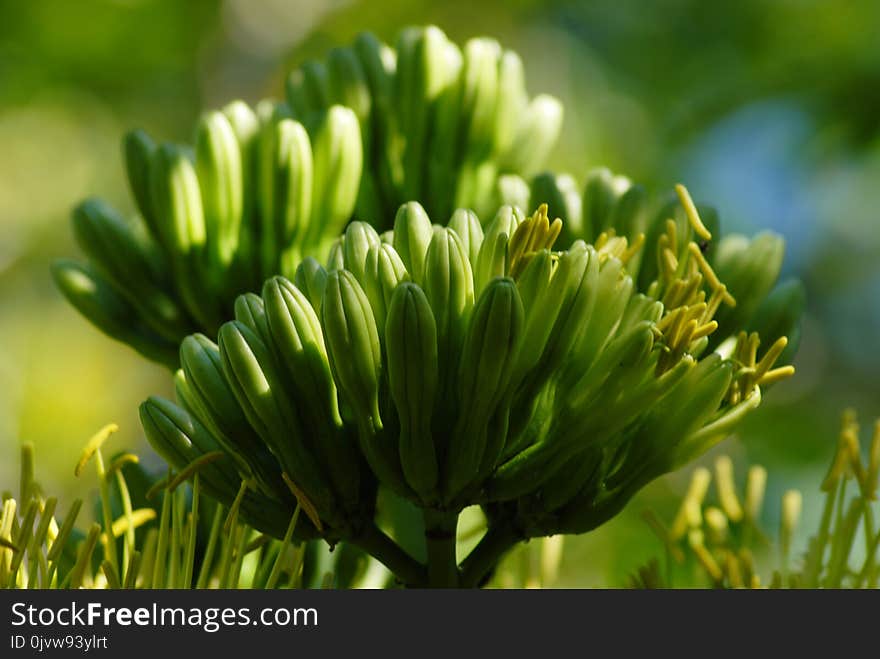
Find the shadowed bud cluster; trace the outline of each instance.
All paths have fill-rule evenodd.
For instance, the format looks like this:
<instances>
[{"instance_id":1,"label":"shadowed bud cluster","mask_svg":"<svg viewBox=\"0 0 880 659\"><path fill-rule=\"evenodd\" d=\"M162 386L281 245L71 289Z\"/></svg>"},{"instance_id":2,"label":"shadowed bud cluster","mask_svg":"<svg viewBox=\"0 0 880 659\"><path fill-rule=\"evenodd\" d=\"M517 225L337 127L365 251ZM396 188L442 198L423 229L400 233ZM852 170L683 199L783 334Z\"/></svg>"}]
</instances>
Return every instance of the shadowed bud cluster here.
<instances>
[{"instance_id":1,"label":"shadowed bud cluster","mask_svg":"<svg viewBox=\"0 0 880 659\"><path fill-rule=\"evenodd\" d=\"M129 182L139 213L129 221L103 201L91 198L78 206L72 215L75 237L88 258L86 265L64 259L52 265L55 281L68 300L101 330L151 359L177 369L179 341L196 330L213 334L232 312L233 299L244 291L258 289L264 278L293 269L303 253L320 252L326 239L342 230L354 210L362 168L359 125L352 109L337 105L328 108L306 128L284 106L265 101L254 110L239 100L218 111L208 113L199 121L194 150L174 144L155 144L142 130L129 133L123 142Z\"/></svg>"},{"instance_id":2,"label":"shadowed bud cluster","mask_svg":"<svg viewBox=\"0 0 880 659\"><path fill-rule=\"evenodd\" d=\"M735 301L699 246L712 238L683 187L678 189L686 221L670 220L647 226L633 240L606 230L592 245L577 239L567 250L554 249L564 223L549 218L545 204L527 218L515 207L503 206L484 227L474 212L457 209L446 226L436 225L418 202L401 205L391 230L381 235L369 224L353 221L333 245L326 264L306 257L290 280L277 276L265 281L261 297L250 293L236 299L235 318L220 327L216 344L204 335L189 336L181 346L177 404L151 397L140 410L149 441L176 469L185 469L203 454L219 451L223 457L211 463L232 497L243 481L252 500L265 502L257 511L241 506L246 521L271 533L288 523L290 510L270 525L260 519L297 500L316 531L331 541L353 538L373 520L378 483L426 510L452 512L479 503L493 525L505 524L521 537L584 532L612 517L648 481L693 459L719 441L761 400L761 387L790 375L792 368L774 366L796 321L783 295L766 299L757 285ZM775 281L779 263L751 260L758 238L742 250L719 245L717 259L736 277ZM647 286L638 283L649 262L655 274ZM749 323L769 328L761 344ZM745 306L748 313L724 313Z\"/></svg>"},{"instance_id":3,"label":"shadowed bud cluster","mask_svg":"<svg viewBox=\"0 0 880 659\"><path fill-rule=\"evenodd\" d=\"M291 277L303 256L327 254L327 243L338 235L353 216L382 224L405 199L419 198L443 217L458 205L483 209L492 204L497 177L507 173L529 176L543 161L558 136L562 114L560 103L547 95L528 99L520 58L489 38L476 38L459 48L435 27L405 29L394 49L363 33L351 47L333 49L324 61L308 62L290 76L287 102L262 101L254 110L240 100L200 118L193 146L155 143L142 131L129 132L123 143L128 180L139 214L130 220L100 200L89 199L73 212L74 235L88 258L85 264L63 259L52 266L55 282L71 303L99 329L151 359L177 369L179 341L194 331L214 336L240 293L257 290L265 279L278 273Z\"/></svg>"}]
</instances>

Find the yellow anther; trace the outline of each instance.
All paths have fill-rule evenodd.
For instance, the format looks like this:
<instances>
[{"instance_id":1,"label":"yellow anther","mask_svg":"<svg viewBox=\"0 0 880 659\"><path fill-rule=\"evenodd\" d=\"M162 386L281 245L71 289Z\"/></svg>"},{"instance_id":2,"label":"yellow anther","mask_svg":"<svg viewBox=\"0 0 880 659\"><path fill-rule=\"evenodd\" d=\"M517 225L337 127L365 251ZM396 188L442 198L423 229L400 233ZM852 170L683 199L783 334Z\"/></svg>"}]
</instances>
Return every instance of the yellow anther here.
<instances>
[{"instance_id":1,"label":"yellow anther","mask_svg":"<svg viewBox=\"0 0 880 659\"><path fill-rule=\"evenodd\" d=\"M695 205L685 186L681 184L676 184L675 189L681 203L684 209L690 224L696 234L705 240L712 240L712 235L701 221Z\"/></svg>"},{"instance_id":2,"label":"yellow anther","mask_svg":"<svg viewBox=\"0 0 880 659\"><path fill-rule=\"evenodd\" d=\"M92 456L111 435L118 430L118 424L111 423L106 425L93 436L87 443L82 452L74 471L75 475L78 476Z\"/></svg>"},{"instance_id":3,"label":"yellow anther","mask_svg":"<svg viewBox=\"0 0 880 659\"><path fill-rule=\"evenodd\" d=\"M789 365L770 370L759 380L757 384L762 385L769 385L787 379L792 376L795 372L794 366Z\"/></svg>"},{"instance_id":4,"label":"yellow anther","mask_svg":"<svg viewBox=\"0 0 880 659\"><path fill-rule=\"evenodd\" d=\"M684 312L682 306L674 309L662 317L656 324L656 328L660 331L665 333L668 327L677 320L678 316Z\"/></svg>"},{"instance_id":5,"label":"yellow anther","mask_svg":"<svg viewBox=\"0 0 880 659\"><path fill-rule=\"evenodd\" d=\"M850 456L850 444L847 435L852 432L852 427L854 423L855 413L851 408L844 411L841 430L838 441L837 449L833 460L822 484L821 489L826 492L832 491L836 486L840 478L844 476L848 473L848 469L852 464Z\"/></svg>"},{"instance_id":6,"label":"yellow anther","mask_svg":"<svg viewBox=\"0 0 880 659\"><path fill-rule=\"evenodd\" d=\"M305 494L293 481L286 472L282 472L282 477L290 490L294 495L299 505L304 512L320 533L323 533L323 525L316 509L314 505Z\"/></svg>"},{"instance_id":7,"label":"yellow anther","mask_svg":"<svg viewBox=\"0 0 880 659\"><path fill-rule=\"evenodd\" d=\"M706 507L704 514L705 523L708 533L710 541L715 545L720 545L725 543L727 539L729 528L728 516L720 509L714 506Z\"/></svg>"},{"instance_id":8,"label":"yellow anther","mask_svg":"<svg viewBox=\"0 0 880 659\"><path fill-rule=\"evenodd\" d=\"M763 504L766 488L767 476L767 472L765 468L759 465L753 465L749 470L746 481L745 500L745 513L747 517L751 522L755 522L759 517Z\"/></svg>"},{"instance_id":9,"label":"yellow anther","mask_svg":"<svg viewBox=\"0 0 880 659\"><path fill-rule=\"evenodd\" d=\"M743 516L743 511L737 495L734 480L733 463L729 456L721 456L715 461L716 482L716 486L721 506L724 512L729 519L734 522L739 522Z\"/></svg>"},{"instance_id":10,"label":"yellow anther","mask_svg":"<svg viewBox=\"0 0 880 659\"><path fill-rule=\"evenodd\" d=\"M722 287L723 285L707 261L696 243L692 242L688 246L689 253L693 258L700 271L702 272L710 288L714 290Z\"/></svg>"},{"instance_id":11,"label":"yellow anther","mask_svg":"<svg viewBox=\"0 0 880 659\"><path fill-rule=\"evenodd\" d=\"M709 322L702 325L698 326L691 337L691 341L695 341L700 339L713 333L718 327L718 323L713 320Z\"/></svg>"},{"instance_id":12,"label":"yellow anther","mask_svg":"<svg viewBox=\"0 0 880 659\"><path fill-rule=\"evenodd\" d=\"M534 214L520 224L514 232L508 244L508 255L509 263L508 272L512 278L519 274L534 254L544 249L550 249L560 234L562 227L562 221L558 218L551 224L547 215L548 209L547 204L542 204Z\"/></svg>"},{"instance_id":13,"label":"yellow anther","mask_svg":"<svg viewBox=\"0 0 880 659\"><path fill-rule=\"evenodd\" d=\"M723 573L716 560L705 546L702 531L695 529L688 534L688 542L697 559L704 569L715 583L720 583L723 578Z\"/></svg>"},{"instance_id":14,"label":"yellow anther","mask_svg":"<svg viewBox=\"0 0 880 659\"><path fill-rule=\"evenodd\" d=\"M787 346L788 338L783 336L778 339L767 351L761 360L757 363L755 368L756 372L756 377L760 379L764 374L768 372Z\"/></svg>"},{"instance_id":15,"label":"yellow anther","mask_svg":"<svg viewBox=\"0 0 880 659\"><path fill-rule=\"evenodd\" d=\"M728 551L725 555L725 571L731 587L735 589L744 588L745 584L739 562L737 558L732 552Z\"/></svg>"},{"instance_id":16,"label":"yellow anther","mask_svg":"<svg viewBox=\"0 0 880 659\"><path fill-rule=\"evenodd\" d=\"M621 256L620 259L626 265L642 248L645 242L645 233L639 233L633 240Z\"/></svg>"},{"instance_id":17,"label":"yellow anther","mask_svg":"<svg viewBox=\"0 0 880 659\"><path fill-rule=\"evenodd\" d=\"M661 254L661 259L665 276L669 279L673 278L678 268L678 260L672 250L666 247Z\"/></svg>"},{"instance_id":18,"label":"yellow anther","mask_svg":"<svg viewBox=\"0 0 880 659\"><path fill-rule=\"evenodd\" d=\"M692 340L691 338L697 329L697 320L690 320L685 323L680 323L678 327L678 332L670 341L672 349L677 352L683 351L690 345Z\"/></svg>"},{"instance_id":19,"label":"yellow anther","mask_svg":"<svg viewBox=\"0 0 880 659\"><path fill-rule=\"evenodd\" d=\"M675 251L677 251L678 244L677 235L677 226L676 221L670 218L666 220L666 235L669 242L667 246L672 248Z\"/></svg>"},{"instance_id":20,"label":"yellow anther","mask_svg":"<svg viewBox=\"0 0 880 659\"><path fill-rule=\"evenodd\" d=\"M722 283L722 286L713 290L709 298L706 311L702 320L706 322L712 319L723 301L726 294L726 288Z\"/></svg>"},{"instance_id":21,"label":"yellow anther","mask_svg":"<svg viewBox=\"0 0 880 659\"><path fill-rule=\"evenodd\" d=\"M711 473L704 467L698 467L692 474L688 489L670 529L670 535L672 539L677 540L686 534L694 516L694 508L699 511L711 481Z\"/></svg>"}]
</instances>

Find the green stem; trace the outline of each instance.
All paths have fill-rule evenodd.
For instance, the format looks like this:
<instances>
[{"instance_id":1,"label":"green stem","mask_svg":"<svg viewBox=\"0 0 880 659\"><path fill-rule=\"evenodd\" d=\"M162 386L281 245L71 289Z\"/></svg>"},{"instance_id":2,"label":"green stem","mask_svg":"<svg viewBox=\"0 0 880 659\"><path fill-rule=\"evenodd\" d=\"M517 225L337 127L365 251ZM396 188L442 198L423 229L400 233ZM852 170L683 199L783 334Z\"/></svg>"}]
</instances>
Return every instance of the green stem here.
<instances>
[{"instance_id":1,"label":"green stem","mask_svg":"<svg viewBox=\"0 0 880 659\"><path fill-rule=\"evenodd\" d=\"M499 524L490 527L477 545L461 564L461 573L460 586L468 588L477 588L486 576L498 563L504 554L512 548L521 539L511 527L505 524Z\"/></svg>"},{"instance_id":2,"label":"green stem","mask_svg":"<svg viewBox=\"0 0 880 659\"><path fill-rule=\"evenodd\" d=\"M425 568L402 549L386 534L372 523L356 537L347 540L364 550L383 564L404 584L409 587L422 587L426 585L426 575Z\"/></svg>"},{"instance_id":3,"label":"green stem","mask_svg":"<svg viewBox=\"0 0 880 659\"><path fill-rule=\"evenodd\" d=\"M454 588L459 586L459 575L457 565L456 551L458 512L440 511L425 509L423 513L428 564L428 583L430 587L439 588Z\"/></svg>"}]
</instances>

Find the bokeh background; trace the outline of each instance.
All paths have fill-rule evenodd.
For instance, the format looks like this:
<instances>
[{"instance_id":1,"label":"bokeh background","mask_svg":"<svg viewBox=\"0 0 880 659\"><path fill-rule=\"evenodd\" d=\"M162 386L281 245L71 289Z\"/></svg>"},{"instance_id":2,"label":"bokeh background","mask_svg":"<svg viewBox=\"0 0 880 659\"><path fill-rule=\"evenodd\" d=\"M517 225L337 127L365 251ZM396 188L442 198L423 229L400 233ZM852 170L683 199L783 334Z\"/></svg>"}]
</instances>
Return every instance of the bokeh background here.
<instances>
[{"instance_id":1,"label":"bokeh background","mask_svg":"<svg viewBox=\"0 0 880 659\"><path fill-rule=\"evenodd\" d=\"M97 195L131 211L119 146L124 130L139 126L160 139L187 140L200 112L235 98L281 97L285 75L293 66L369 29L390 42L405 24L437 23L456 41L487 33L523 55L530 91L559 95L566 107L565 125L552 165L582 178L589 167L604 164L658 191L683 180L698 200L716 204L726 231L777 230L788 240L784 272L805 280L809 301L795 379L777 387L740 433L720 448L733 456L741 479L748 463L764 463L770 474L764 524L771 530L778 524L780 493L792 487L804 490L804 530L794 550L802 550L822 499L817 487L834 449L841 409L854 406L866 427L880 412L880 344L880 33L880 3L875 1L741 0L736 3L708 3L697 0L624 1L374 0L77 0L0 1L0 490L17 484L17 447L23 439L36 443L39 477L47 490L65 497L88 495L93 481L73 478L73 466L86 439L107 421L121 425L114 446L135 449L149 462L152 453L140 432L136 405L150 393L170 394L168 374L93 330L53 289L47 266L52 258L76 253L69 224L70 208L86 196ZM617 586L661 547L639 516L648 507L669 520L689 478L687 470L652 483L616 520L590 535L566 541L560 586Z\"/></svg>"}]
</instances>

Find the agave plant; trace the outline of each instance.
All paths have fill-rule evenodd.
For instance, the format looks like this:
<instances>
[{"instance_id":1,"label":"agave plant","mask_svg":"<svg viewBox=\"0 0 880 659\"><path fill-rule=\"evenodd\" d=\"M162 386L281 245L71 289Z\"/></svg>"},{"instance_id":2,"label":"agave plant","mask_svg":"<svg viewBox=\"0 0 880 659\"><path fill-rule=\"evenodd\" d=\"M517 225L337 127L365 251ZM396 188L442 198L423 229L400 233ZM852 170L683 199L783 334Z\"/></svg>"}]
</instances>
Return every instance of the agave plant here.
<instances>
[{"instance_id":1,"label":"agave plant","mask_svg":"<svg viewBox=\"0 0 880 659\"><path fill-rule=\"evenodd\" d=\"M309 62L291 75L287 102L262 101L255 110L239 100L200 118L193 147L155 143L142 131L127 133L123 144L128 178L139 215L128 220L101 200L89 199L74 210L72 227L88 263L61 260L52 266L56 284L74 306L103 332L129 345L148 358L177 369L179 341L195 331L214 336L240 293L259 290L265 279L278 273L290 277L304 256L325 256L330 243L354 217L381 225L407 198L423 198L446 214L457 205L484 207L492 199L496 177L509 172L528 176L541 164L560 131L561 105L546 95L528 101L520 58L489 38L472 39L461 50L436 27L405 29L394 50L365 33L350 48L334 49L324 62Z\"/></svg>"},{"instance_id":2,"label":"agave plant","mask_svg":"<svg viewBox=\"0 0 880 659\"><path fill-rule=\"evenodd\" d=\"M216 343L204 335L191 335L181 344L176 403L153 397L140 406L148 440L177 470L200 473L206 491L228 503L239 492L244 520L268 534L282 535L297 504L308 516L294 534L356 544L383 562L407 585L478 586L512 545L529 538L590 531L617 513L644 484L698 456L721 439L762 400L760 389L792 374L792 366L774 366L789 342L779 331L794 326L797 317L776 297L757 309L765 292L757 286L735 301L703 254L712 236L683 186L678 187L685 223L670 219L632 240L606 231L591 245L579 239L565 250L553 249L564 226L558 218L551 223L545 204L527 218L515 207L504 205L484 227L475 212L458 209L445 227L434 224L419 203L406 203L396 214L393 230L381 235L368 223L353 222L333 246L326 265L306 257L290 280L277 276L265 281L261 296L246 294L236 299L234 319L221 326ZM375 527L377 487L409 501L423 513L427 561L416 561ZM459 512L474 504L484 508L489 528L472 553L457 565L455 537ZM745 257L739 267L751 278L776 280L775 264ZM640 290L639 264L656 263L655 278ZM744 330L751 322L772 328L763 340ZM724 307L751 310L716 321Z\"/></svg>"}]
</instances>

